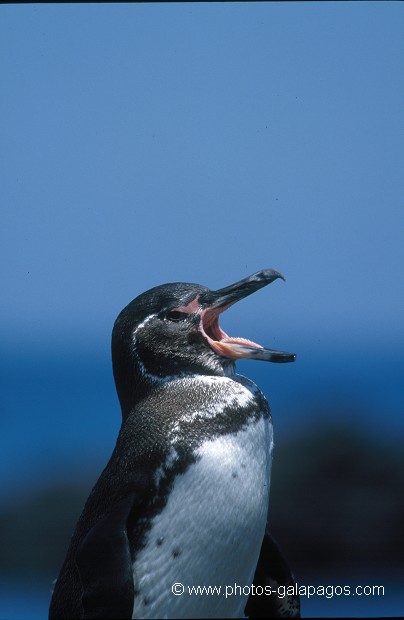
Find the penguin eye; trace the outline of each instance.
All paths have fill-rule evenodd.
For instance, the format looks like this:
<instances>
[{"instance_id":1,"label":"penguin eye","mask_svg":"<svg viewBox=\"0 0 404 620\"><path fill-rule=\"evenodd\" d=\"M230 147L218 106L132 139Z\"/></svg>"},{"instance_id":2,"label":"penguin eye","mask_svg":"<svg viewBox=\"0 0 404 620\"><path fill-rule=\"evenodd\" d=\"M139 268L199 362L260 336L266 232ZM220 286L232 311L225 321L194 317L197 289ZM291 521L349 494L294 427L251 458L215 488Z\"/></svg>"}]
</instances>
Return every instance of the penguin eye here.
<instances>
[{"instance_id":1,"label":"penguin eye","mask_svg":"<svg viewBox=\"0 0 404 620\"><path fill-rule=\"evenodd\" d=\"M182 312L175 310L174 310L167 313L165 318L166 318L171 321L180 321L185 319L188 317L188 313Z\"/></svg>"}]
</instances>

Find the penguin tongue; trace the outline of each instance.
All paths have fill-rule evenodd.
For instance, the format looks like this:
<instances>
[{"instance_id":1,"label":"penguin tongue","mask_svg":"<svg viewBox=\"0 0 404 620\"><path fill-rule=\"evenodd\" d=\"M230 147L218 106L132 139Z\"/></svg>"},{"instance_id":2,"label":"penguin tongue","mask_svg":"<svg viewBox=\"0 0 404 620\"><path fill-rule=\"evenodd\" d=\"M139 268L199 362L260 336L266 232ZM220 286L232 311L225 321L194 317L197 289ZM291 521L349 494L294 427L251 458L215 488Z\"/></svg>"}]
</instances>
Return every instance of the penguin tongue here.
<instances>
[{"instance_id":1,"label":"penguin tongue","mask_svg":"<svg viewBox=\"0 0 404 620\"><path fill-rule=\"evenodd\" d=\"M225 338L219 341L210 341L209 344L219 355L230 358L236 359L243 358L282 363L283 362L291 362L295 361L296 355L291 353L278 351L263 347L249 340L242 338Z\"/></svg>"}]
</instances>

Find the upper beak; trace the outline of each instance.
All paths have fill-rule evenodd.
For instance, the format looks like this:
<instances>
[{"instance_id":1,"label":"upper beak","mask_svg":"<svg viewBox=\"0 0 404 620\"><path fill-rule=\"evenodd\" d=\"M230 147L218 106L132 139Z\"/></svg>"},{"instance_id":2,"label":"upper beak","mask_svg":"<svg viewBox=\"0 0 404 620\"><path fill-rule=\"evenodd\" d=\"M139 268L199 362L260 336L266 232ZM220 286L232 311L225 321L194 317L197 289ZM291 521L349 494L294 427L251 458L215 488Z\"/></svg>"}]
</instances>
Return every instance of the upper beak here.
<instances>
[{"instance_id":1,"label":"upper beak","mask_svg":"<svg viewBox=\"0 0 404 620\"><path fill-rule=\"evenodd\" d=\"M200 301L203 305L207 305L212 309L228 307L235 302L248 296L263 287L271 283L278 278L285 280L282 274L272 269L266 269L255 273L235 283L216 291L208 291L200 296Z\"/></svg>"},{"instance_id":2,"label":"upper beak","mask_svg":"<svg viewBox=\"0 0 404 620\"><path fill-rule=\"evenodd\" d=\"M231 338L220 327L218 321L219 314L236 302L244 298L279 278L284 279L281 273L271 269L267 269L255 273L240 281L216 291L206 291L200 295L199 302L203 309L201 330L212 348L221 356L235 359L244 358L275 362L291 362L296 360L296 354L284 352L262 347L262 346L244 338Z\"/></svg>"}]
</instances>

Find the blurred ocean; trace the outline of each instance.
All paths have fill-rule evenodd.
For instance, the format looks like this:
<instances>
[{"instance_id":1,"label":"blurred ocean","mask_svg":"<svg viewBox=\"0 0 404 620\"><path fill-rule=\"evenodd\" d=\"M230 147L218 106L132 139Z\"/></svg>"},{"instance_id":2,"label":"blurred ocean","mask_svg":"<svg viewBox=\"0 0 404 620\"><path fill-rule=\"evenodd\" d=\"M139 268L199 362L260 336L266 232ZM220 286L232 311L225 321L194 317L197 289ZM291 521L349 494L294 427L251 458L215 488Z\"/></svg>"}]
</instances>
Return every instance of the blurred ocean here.
<instances>
[{"instance_id":1,"label":"blurred ocean","mask_svg":"<svg viewBox=\"0 0 404 620\"><path fill-rule=\"evenodd\" d=\"M0 362L3 448L0 452L0 481L2 499L26 486L31 490L46 483L85 467L95 471L104 464L114 444L120 425L120 411L113 380L109 349L83 352L78 343L76 348L51 351L4 349ZM387 438L404 434L402 386L404 366L400 347L353 345L339 348L335 344L314 348L298 344L295 348L298 355L295 364L281 365L247 361L237 362L238 372L252 378L266 394L272 409L276 441L317 425L319 415L326 425L330 422L349 423Z\"/></svg>"}]
</instances>

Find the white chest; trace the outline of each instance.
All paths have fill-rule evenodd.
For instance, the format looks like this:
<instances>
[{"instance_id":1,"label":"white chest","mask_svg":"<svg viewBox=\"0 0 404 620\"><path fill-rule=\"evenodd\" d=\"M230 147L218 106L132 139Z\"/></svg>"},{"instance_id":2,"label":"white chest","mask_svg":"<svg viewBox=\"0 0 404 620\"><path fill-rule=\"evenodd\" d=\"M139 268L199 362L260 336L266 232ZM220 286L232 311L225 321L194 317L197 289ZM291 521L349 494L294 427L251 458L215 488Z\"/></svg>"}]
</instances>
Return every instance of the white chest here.
<instances>
[{"instance_id":1,"label":"white chest","mask_svg":"<svg viewBox=\"0 0 404 620\"><path fill-rule=\"evenodd\" d=\"M272 426L270 420L262 418L251 423L236 434L228 435L203 443L198 450L199 460L190 466L185 473L176 477L165 508L153 520L146 545L137 556L133 567L136 595L132 618L242 617L247 597L239 592L237 596L225 596L226 586L251 586L266 525L269 495L272 442ZM221 594L191 594L188 589L193 586L221 586ZM172 585L180 582L186 591L181 595L172 594Z\"/></svg>"}]
</instances>

